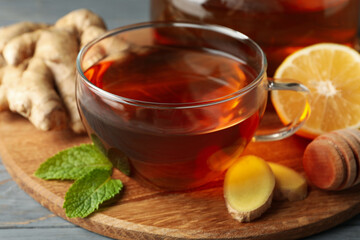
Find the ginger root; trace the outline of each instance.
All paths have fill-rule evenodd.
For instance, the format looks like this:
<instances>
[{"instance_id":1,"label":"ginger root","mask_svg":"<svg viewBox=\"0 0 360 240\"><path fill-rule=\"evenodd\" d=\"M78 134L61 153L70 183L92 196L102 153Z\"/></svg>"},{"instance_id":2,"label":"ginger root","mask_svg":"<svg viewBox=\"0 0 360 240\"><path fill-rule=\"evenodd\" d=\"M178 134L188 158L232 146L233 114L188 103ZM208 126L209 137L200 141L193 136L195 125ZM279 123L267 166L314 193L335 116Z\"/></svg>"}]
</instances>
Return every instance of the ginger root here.
<instances>
[{"instance_id":1,"label":"ginger root","mask_svg":"<svg viewBox=\"0 0 360 240\"><path fill-rule=\"evenodd\" d=\"M6 63L2 65L0 72L0 110L9 109L26 117L39 129L46 130L64 127L64 122L68 122L73 131L78 133L85 132L77 108L75 98L76 58L80 47L106 31L105 24L99 16L85 8L71 12L60 19L52 26L25 22L16 24L0 29L0 60L4 58Z\"/></svg>"},{"instance_id":2,"label":"ginger root","mask_svg":"<svg viewBox=\"0 0 360 240\"><path fill-rule=\"evenodd\" d=\"M52 75L50 71L40 58L32 58L29 62L25 62L18 66L9 66L5 69L3 77L3 82L0 88L0 111L1 107L8 106L10 110L18 113L27 118L38 128L44 130L66 126L66 113L60 98L56 92L54 86ZM12 101L7 101L12 98Z\"/></svg>"},{"instance_id":3,"label":"ginger root","mask_svg":"<svg viewBox=\"0 0 360 240\"><path fill-rule=\"evenodd\" d=\"M282 200L286 199L292 201L303 200L307 195L307 183L305 178L294 170L279 164L267 162L261 158L252 155L248 155L242 157L229 168L225 176L224 185L224 195L227 208L232 217L241 222L249 222L261 216L271 205L273 200Z\"/></svg>"},{"instance_id":4,"label":"ginger root","mask_svg":"<svg viewBox=\"0 0 360 240\"><path fill-rule=\"evenodd\" d=\"M262 159L255 156L250 155L242 157L227 170L224 181L224 195L229 213L237 220L241 222L249 222L259 217L271 206L275 184L275 177L269 165Z\"/></svg>"},{"instance_id":5,"label":"ginger root","mask_svg":"<svg viewBox=\"0 0 360 240\"><path fill-rule=\"evenodd\" d=\"M55 23L55 27L58 28L66 28L71 29L76 31L77 36L81 38L82 35L84 31L85 31L90 27L95 27L99 29L104 29L106 28L105 24L101 18L101 17L90 11L86 9L80 9L71 12L61 18Z\"/></svg>"},{"instance_id":6,"label":"ginger root","mask_svg":"<svg viewBox=\"0 0 360 240\"><path fill-rule=\"evenodd\" d=\"M285 166L275 163L270 162L268 163L272 170L274 174L276 184L275 185L274 200L285 200L294 201L303 200L307 195L307 182L305 178L300 174L294 170Z\"/></svg>"},{"instance_id":7,"label":"ginger root","mask_svg":"<svg viewBox=\"0 0 360 240\"><path fill-rule=\"evenodd\" d=\"M0 52L2 51L5 46L9 41L15 37L28 32L31 32L38 29L42 29L48 27L48 25L43 23L22 22L21 22L12 25L0 28Z\"/></svg>"}]
</instances>

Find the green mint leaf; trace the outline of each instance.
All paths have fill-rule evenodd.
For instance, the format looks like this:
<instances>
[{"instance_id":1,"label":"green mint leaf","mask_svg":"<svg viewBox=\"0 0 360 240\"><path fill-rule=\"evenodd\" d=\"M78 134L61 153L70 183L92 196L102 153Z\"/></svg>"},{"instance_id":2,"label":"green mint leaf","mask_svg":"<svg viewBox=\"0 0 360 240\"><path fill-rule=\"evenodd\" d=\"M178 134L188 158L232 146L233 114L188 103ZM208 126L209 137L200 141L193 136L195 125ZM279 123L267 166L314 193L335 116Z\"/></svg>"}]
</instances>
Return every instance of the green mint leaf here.
<instances>
[{"instance_id":1,"label":"green mint leaf","mask_svg":"<svg viewBox=\"0 0 360 240\"><path fill-rule=\"evenodd\" d=\"M100 204L109 199L110 199L120 192L123 186L121 180L111 179L111 171L102 169L95 169L74 182L67 192L65 198L64 206L66 214L69 218L80 217L84 218L96 210L97 210Z\"/></svg>"},{"instance_id":2,"label":"green mint leaf","mask_svg":"<svg viewBox=\"0 0 360 240\"><path fill-rule=\"evenodd\" d=\"M91 136L90 136L92 141L97 148L105 155L107 155L107 152L105 147L102 142L97 135L93 134L91 134Z\"/></svg>"},{"instance_id":3,"label":"green mint leaf","mask_svg":"<svg viewBox=\"0 0 360 240\"><path fill-rule=\"evenodd\" d=\"M92 144L84 144L79 146L78 146L67 149L60 152L47 160L46 162L42 163L35 173L35 176L47 180L52 179L71 180L75 180L95 169L103 169L108 171L112 169L112 164L102 152L96 147Z\"/></svg>"},{"instance_id":4,"label":"green mint leaf","mask_svg":"<svg viewBox=\"0 0 360 240\"><path fill-rule=\"evenodd\" d=\"M130 166L129 161L127 157L124 153L119 150L115 148L110 148L108 152L108 157L109 159L112 163L114 167L118 169L123 173L128 176L130 175Z\"/></svg>"}]
</instances>

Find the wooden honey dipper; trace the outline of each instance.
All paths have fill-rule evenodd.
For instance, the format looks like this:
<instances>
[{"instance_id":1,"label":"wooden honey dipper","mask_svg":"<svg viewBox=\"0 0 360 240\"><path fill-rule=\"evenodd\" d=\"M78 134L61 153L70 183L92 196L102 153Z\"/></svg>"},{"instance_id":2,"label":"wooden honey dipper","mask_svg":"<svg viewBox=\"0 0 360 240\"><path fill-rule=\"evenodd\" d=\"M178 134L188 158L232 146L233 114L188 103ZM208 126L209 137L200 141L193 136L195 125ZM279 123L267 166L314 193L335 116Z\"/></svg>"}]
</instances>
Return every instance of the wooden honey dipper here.
<instances>
[{"instance_id":1,"label":"wooden honey dipper","mask_svg":"<svg viewBox=\"0 0 360 240\"><path fill-rule=\"evenodd\" d=\"M328 133L327 133L316 138L309 144L305 150L303 158L303 166L308 179L313 185L321 189L328 190L342 190L347 189L360 183L360 131L356 129L343 129Z\"/></svg>"}]
</instances>

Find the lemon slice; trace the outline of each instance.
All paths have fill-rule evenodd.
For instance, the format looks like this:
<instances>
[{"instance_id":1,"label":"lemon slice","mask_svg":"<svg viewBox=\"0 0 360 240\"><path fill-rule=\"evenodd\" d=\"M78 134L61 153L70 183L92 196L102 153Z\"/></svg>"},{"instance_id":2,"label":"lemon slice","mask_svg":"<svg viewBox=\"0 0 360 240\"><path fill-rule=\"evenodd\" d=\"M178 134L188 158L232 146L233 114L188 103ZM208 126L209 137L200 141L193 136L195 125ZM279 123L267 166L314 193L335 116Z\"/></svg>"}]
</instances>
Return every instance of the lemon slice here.
<instances>
[{"instance_id":1,"label":"lemon slice","mask_svg":"<svg viewBox=\"0 0 360 240\"><path fill-rule=\"evenodd\" d=\"M303 126L297 133L303 137L313 138L324 133L339 129L348 128L358 128L360 125L360 54L352 48L343 45L330 43L320 43L304 48L288 56L278 68L275 73L275 81L280 82L288 82L294 79L308 87L311 93L311 114L309 118ZM273 91L271 98L272 102L280 118L284 123L288 123L298 115L301 110L303 98L289 91Z\"/></svg>"}]
</instances>

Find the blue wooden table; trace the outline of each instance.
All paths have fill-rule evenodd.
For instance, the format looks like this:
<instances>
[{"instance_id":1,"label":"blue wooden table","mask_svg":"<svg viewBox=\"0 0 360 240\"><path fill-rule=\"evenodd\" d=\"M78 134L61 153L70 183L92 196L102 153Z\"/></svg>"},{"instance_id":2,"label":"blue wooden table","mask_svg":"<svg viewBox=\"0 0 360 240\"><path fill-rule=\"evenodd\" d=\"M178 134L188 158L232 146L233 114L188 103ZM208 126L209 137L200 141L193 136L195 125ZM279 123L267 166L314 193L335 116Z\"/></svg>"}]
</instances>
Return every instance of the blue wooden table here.
<instances>
[{"instance_id":1,"label":"blue wooden table","mask_svg":"<svg viewBox=\"0 0 360 240\"><path fill-rule=\"evenodd\" d=\"M56 216L38 203L21 190L11 178L4 167L0 157L0 240L41 240L70 239L74 240L109 239L81 228ZM149 20L149 0L73 0L0 0L0 26L11 24L16 22L28 20L35 21L52 23L65 14L75 9L82 8L87 8L92 10L102 16L110 29L119 26ZM360 239L360 214L358 216L328 231L312 236L306 239L313 240L341 240Z\"/></svg>"}]
</instances>

